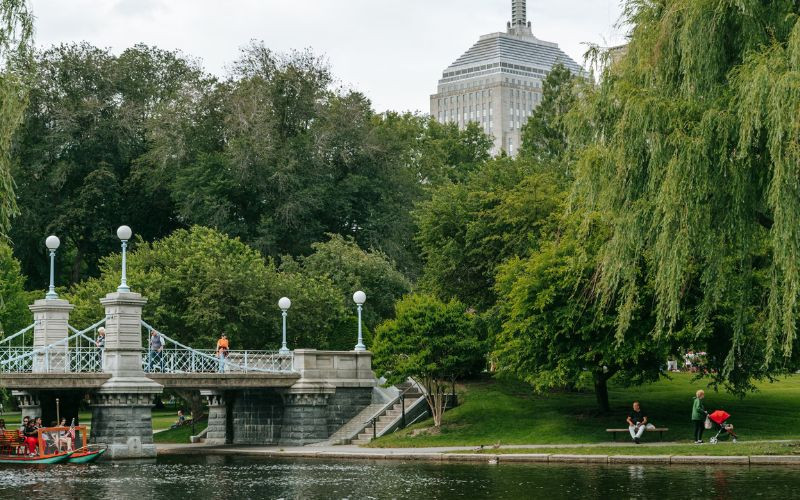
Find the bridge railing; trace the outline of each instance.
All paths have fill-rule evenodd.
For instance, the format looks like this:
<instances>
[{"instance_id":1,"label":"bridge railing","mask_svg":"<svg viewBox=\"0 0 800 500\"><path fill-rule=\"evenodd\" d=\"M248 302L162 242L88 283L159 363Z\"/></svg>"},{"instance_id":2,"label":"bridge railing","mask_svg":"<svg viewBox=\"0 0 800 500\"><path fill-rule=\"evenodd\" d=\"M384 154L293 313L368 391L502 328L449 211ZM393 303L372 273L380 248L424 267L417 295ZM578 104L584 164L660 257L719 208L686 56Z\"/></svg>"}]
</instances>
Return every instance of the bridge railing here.
<instances>
[{"instance_id":1,"label":"bridge railing","mask_svg":"<svg viewBox=\"0 0 800 500\"><path fill-rule=\"evenodd\" d=\"M282 354L274 351L229 351L225 357L221 359L215 355L214 350L197 350L183 344L161 333L168 347L157 353L142 348L142 367L145 372L160 373L247 373L251 372L274 373L293 373L293 353ZM55 343L37 348L32 346L14 346L0 343L0 372L13 373L91 373L102 372L103 349L96 347L94 339L85 335L105 323L104 319L82 330L69 326L73 334ZM148 331L153 331L152 327L143 321L142 323ZM17 334L24 334L25 330Z\"/></svg>"},{"instance_id":2,"label":"bridge railing","mask_svg":"<svg viewBox=\"0 0 800 500\"><path fill-rule=\"evenodd\" d=\"M102 371L101 352L97 347L89 346L73 345L86 336L80 332L49 345L37 348L28 347L16 348L11 348L0 350L0 372L15 373L93 373Z\"/></svg>"},{"instance_id":3,"label":"bridge railing","mask_svg":"<svg viewBox=\"0 0 800 500\"><path fill-rule=\"evenodd\" d=\"M154 373L245 373L252 372L275 373L293 373L293 353L282 354L276 351L252 350L228 351L226 356L221 359L217 356L214 350L200 350L192 348L164 334L142 320L142 325L148 330L148 338L153 330L157 331L164 339L167 347L158 352L152 352L146 348L143 353L142 365L145 372Z\"/></svg>"},{"instance_id":4,"label":"bridge railing","mask_svg":"<svg viewBox=\"0 0 800 500\"><path fill-rule=\"evenodd\" d=\"M25 334L31 330L36 326L36 321L21 330L15 333L4 338L0 339L0 349L3 349L12 347L12 341L19 339L18 341L21 347L24 347Z\"/></svg>"},{"instance_id":5,"label":"bridge railing","mask_svg":"<svg viewBox=\"0 0 800 500\"><path fill-rule=\"evenodd\" d=\"M228 356L221 360L215 354L213 350L201 350L177 348L163 349L159 352L152 352L147 349L143 349L142 366L144 371L150 373L246 373L250 372L289 373L293 372L293 354L280 354L276 352L264 351L229 351Z\"/></svg>"}]
</instances>

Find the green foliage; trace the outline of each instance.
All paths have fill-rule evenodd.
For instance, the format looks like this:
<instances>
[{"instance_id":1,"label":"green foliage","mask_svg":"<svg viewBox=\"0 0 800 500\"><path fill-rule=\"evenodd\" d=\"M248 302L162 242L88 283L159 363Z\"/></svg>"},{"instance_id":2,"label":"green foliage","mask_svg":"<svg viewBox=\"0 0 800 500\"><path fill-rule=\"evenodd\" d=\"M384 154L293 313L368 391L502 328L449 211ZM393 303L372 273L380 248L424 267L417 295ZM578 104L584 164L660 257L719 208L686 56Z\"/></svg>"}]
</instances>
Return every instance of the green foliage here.
<instances>
[{"instance_id":1,"label":"green foliage","mask_svg":"<svg viewBox=\"0 0 800 500\"><path fill-rule=\"evenodd\" d=\"M185 60L180 54L138 45L116 56L105 50L83 43L56 46L36 54L35 77L30 90L30 104L16 138L14 175L20 204L25 210L14 222L11 233L15 251L32 286L43 286L47 281L48 270L42 240L48 233L58 233L63 243L58 255L59 283L75 283L88 276L97 276L99 258L119 248L113 229L125 222L146 240L164 236L177 226L169 198L162 185L143 183L137 172L137 164L150 147L149 132L152 124L161 120L163 109L170 108L180 94L198 86L202 75L193 62Z\"/></svg>"},{"instance_id":2,"label":"green foliage","mask_svg":"<svg viewBox=\"0 0 800 500\"><path fill-rule=\"evenodd\" d=\"M541 165L558 165L562 167L567 163L561 161L567 149L567 131L566 116L573 107L578 98L578 77L573 75L564 65L556 64L542 83L542 100L523 128L521 134L522 144L519 151L520 156L532 159Z\"/></svg>"},{"instance_id":3,"label":"green foliage","mask_svg":"<svg viewBox=\"0 0 800 500\"><path fill-rule=\"evenodd\" d=\"M280 55L255 42L243 50L230 79L182 105L154 131L155 145L148 166L155 179L168 179L179 216L189 223L208 224L233 236L237 236L270 257L308 255L314 243L331 233L353 238L360 246L384 251L404 272L415 273L418 267L415 249L409 245L414 229L408 210L415 201L425 198L423 182L432 183L467 171L486 159L490 140L474 127L465 131L443 126L414 115L390 113L376 116L364 94L332 88L332 76L326 62L308 51Z\"/></svg>"},{"instance_id":4,"label":"green foliage","mask_svg":"<svg viewBox=\"0 0 800 500\"><path fill-rule=\"evenodd\" d=\"M411 290L411 284L396 268L386 255L379 251L366 252L360 248L354 240L345 238L340 235L331 234L328 242L312 244L313 253L300 259L300 268L304 274L315 277L323 277L329 279L340 292L343 305L350 310L354 307L352 297L353 293L358 290L364 291L367 296L367 302L363 311L363 320L366 325L373 329L380 322L393 316L395 302ZM290 259L284 259L280 269L285 270L293 267L294 261Z\"/></svg>"},{"instance_id":5,"label":"green foliage","mask_svg":"<svg viewBox=\"0 0 800 500\"><path fill-rule=\"evenodd\" d=\"M497 287L500 295L498 309L504 322L495 343L495 354L500 372L508 372L533 385L538 391L577 386L583 376L592 377L601 411L608 411L607 381L614 375L628 383L640 383L658 379L660 367L668 352L663 341L651 338L652 321L645 310L636 317L636 333L628 336L620 343L615 335L614 317L594 296L594 281L596 277L596 250L606 240L606 232L601 222L595 222L582 237L566 221L567 230L526 259L512 259L500 268Z\"/></svg>"},{"instance_id":6,"label":"green foliage","mask_svg":"<svg viewBox=\"0 0 800 500\"><path fill-rule=\"evenodd\" d=\"M0 240L5 238L10 225L11 217L17 214L17 205L14 193L14 183L11 173L11 146L13 134L22 120L27 101L27 68L33 41L33 19L25 0L1 0L0 5Z\"/></svg>"},{"instance_id":7,"label":"green foliage","mask_svg":"<svg viewBox=\"0 0 800 500\"><path fill-rule=\"evenodd\" d=\"M491 308L496 299L493 287L497 266L510 257L525 256L537 248L549 218L560 206L562 196L554 176L547 172L537 172L532 164L524 160L516 160L505 157L490 161L473 173L461 184L448 183L433 191L431 199L418 205L415 214L419 228L416 238L421 250L425 264L421 282L426 289L444 298L456 298L481 311Z\"/></svg>"},{"instance_id":8,"label":"green foliage","mask_svg":"<svg viewBox=\"0 0 800 500\"><path fill-rule=\"evenodd\" d=\"M10 247L4 243L0 242L0 338L11 335L32 323L32 317L28 307L30 295L24 291L24 278L21 274L19 262L13 256Z\"/></svg>"},{"instance_id":9,"label":"green foliage","mask_svg":"<svg viewBox=\"0 0 800 500\"><path fill-rule=\"evenodd\" d=\"M395 318L382 324L377 328L373 349L373 363L377 375L385 377L390 384L400 383L411 377L423 384L427 392L426 396L437 426L441 423L445 392L449 383L474 369L475 364L484 358L484 347L477 338L473 315L468 314L464 305L455 300L445 303L432 296L415 294L408 296L397 303Z\"/></svg>"},{"instance_id":10,"label":"green foliage","mask_svg":"<svg viewBox=\"0 0 800 500\"><path fill-rule=\"evenodd\" d=\"M620 343L640 333L631 326L641 307L655 307L655 335L695 340L708 339L725 348L711 359L718 380L747 388L750 377L793 369L798 358L795 347L800 289L800 205L797 112L800 101L800 7L794 1L750 2L675 0L654 2L628 1L626 14L633 29L626 57L606 68L600 86L587 94L570 118L572 141L584 144L578 156L575 191L577 205L606 214L612 225L610 239L601 250L599 286L606 303L614 307Z\"/></svg>"},{"instance_id":11,"label":"green foliage","mask_svg":"<svg viewBox=\"0 0 800 500\"><path fill-rule=\"evenodd\" d=\"M213 348L218 337L224 330L230 337L232 349L279 348L281 339L281 316L276 302L283 295L291 297L293 303L288 320L288 340L292 348L331 348L329 335L348 319L339 294L328 279L287 272L278 272L274 265L245 244L208 228L194 227L190 230L178 230L168 237L152 243L138 242L128 258L128 285L148 299L143 312L144 319L168 336L197 348ZM65 297L76 306L70 321L77 325L89 325L103 316L103 310L98 300L116 288L119 283L121 263L119 255L112 255L101 260L101 275L74 286Z\"/></svg>"}]
</instances>

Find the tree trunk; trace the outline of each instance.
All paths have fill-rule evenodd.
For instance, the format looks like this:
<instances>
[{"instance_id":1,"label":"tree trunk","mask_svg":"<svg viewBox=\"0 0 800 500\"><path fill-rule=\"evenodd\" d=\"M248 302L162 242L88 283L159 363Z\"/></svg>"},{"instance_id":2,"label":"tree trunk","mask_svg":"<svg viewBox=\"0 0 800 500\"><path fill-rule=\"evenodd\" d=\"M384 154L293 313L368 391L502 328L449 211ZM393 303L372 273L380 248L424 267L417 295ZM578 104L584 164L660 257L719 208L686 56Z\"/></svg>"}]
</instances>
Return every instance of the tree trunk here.
<instances>
[{"instance_id":1,"label":"tree trunk","mask_svg":"<svg viewBox=\"0 0 800 500\"><path fill-rule=\"evenodd\" d=\"M434 379L422 381L427 393L425 397L431 411L434 422L434 426L438 428L441 426L442 416L444 412L445 394L445 384L447 383Z\"/></svg>"},{"instance_id":2,"label":"tree trunk","mask_svg":"<svg viewBox=\"0 0 800 500\"><path fill-rule=\"evenodd\" d=\"M595 371L594 376L594 385L597 402L599 408L602 413L608 413L610 410L607 382L609 375L600 371Z\"/></svg>"},{"instance_id":3,"label":"tree trunk","mask_svg":"<svg viewBox=\"0 0 800 500\"><path fill-rule=\"evenodd\" d=\"M195 390L174 390L188 405L192 420L196 422L202 419L204 412L204 408L203 399L199 392Z\"/></svg>"}]
</instances>

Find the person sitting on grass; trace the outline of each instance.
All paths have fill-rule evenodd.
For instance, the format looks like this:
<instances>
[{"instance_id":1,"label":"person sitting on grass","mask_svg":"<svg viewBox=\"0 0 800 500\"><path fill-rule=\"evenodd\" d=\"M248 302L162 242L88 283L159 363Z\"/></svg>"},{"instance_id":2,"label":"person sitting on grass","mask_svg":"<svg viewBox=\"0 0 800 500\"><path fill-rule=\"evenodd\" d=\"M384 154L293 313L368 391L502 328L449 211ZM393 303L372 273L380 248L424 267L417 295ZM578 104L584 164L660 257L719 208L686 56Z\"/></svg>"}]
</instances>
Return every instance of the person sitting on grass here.
<instances>
[{"instance_id":1,"label":"person sitting on grass","mask_svg":"<svg viewBox=\"0 0 800 500\"><path fill-rule=\"evenodd\" d=\"M648 418L642 411L638 401L634 401L632 410L629 413L627 419L630 434L633 440L636 444L640 444L640 439L646 428Z\"/></svg>"},{"instance_id":2,"label":"person sitting on grass","mask_svg":"<svg viewBox=\"0 0 800 500\"><path fill-rule=\"evenodd\" d=\"M184 425L185 423L185 417L182 409L178 409L178 417L176 421L170 428L170 429L174 429Z\"/></svg>"}]
</instances>

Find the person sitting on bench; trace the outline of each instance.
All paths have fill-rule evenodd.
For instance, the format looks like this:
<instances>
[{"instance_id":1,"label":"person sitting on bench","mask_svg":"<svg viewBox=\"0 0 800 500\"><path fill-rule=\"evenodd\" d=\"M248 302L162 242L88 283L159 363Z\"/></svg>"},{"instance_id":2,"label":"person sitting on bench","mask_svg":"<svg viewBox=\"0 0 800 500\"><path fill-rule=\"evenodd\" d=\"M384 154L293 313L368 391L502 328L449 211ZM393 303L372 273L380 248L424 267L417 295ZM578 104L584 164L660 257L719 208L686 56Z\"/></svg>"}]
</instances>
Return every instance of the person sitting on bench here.
<instances>
[{"instance_id":1,"label":"person sitting on bench","mask_svg":"<svg viewBox=\"0 0 800 500\"><path fill-rule=\"evenodd\" d=\"M638 401L634 401L632 410L628 414L627 420L631 437L636 444L640 444L640 439L646 428L648 421L647 417L642 410Z\"/></svg>"}]
</instances>

